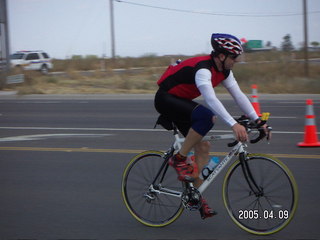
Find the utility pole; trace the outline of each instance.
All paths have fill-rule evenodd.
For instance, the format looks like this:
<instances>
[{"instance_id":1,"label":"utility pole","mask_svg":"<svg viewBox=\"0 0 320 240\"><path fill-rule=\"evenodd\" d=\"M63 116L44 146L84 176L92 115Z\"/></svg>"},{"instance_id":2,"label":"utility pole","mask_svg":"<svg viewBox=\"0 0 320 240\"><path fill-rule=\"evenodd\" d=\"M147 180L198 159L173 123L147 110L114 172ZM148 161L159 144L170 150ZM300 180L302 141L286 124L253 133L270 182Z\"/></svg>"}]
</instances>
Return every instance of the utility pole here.
<instances>
[{"instance_id":1,"label":"utility pole","mask_svg":"<svg viewBox=\"0 0 320 240\"><path fill-rule=\"evenodd\" d=\"M303 0L303 11L304 29L304 62L305 62L304 66L305 76L308 77L309 77L309 68L308 51L308 32L307 15L307 0Z\"/></svg>"},{"instance_id":2,"label":"utility pole","mask_svg":"<svg viewBox=\"0 0 320 240\"><path fill-rule=\"evenodd\" d=\"M0 45L1 51L1 55L0 57L2 62L5 58L5 67L6 71L9 71L10 66L9 51L9 32L8 28L9 26L8 22L7 7L7 0L0 0L0 39L1 47ZM3 62L0 63L3 64Z\"/></svg>"},{"instance_id":3,"label":"utility pole","mask_svg":"<svg viewBox=\"0 0 320 240\"><path fill-rule=\"evenodd\" d=\"M113 0L109 0L110 4L110 19L111 35L111 47L112 59L115 59L115 41L114 24L114 15Z\"/></svg>"},{"instance_id":4,"label":"utility pole","mask_svg":"<svg viewBox=\"0 0 320 240\"><path fill-rule=\"evenodd\" d=\"M8 23L7 4L7 0L0 0L0 90L6 83L6 78L9 72L10 68L9 45L9 32L8 28L9 24Z\"/></svg>"}]
</instances>

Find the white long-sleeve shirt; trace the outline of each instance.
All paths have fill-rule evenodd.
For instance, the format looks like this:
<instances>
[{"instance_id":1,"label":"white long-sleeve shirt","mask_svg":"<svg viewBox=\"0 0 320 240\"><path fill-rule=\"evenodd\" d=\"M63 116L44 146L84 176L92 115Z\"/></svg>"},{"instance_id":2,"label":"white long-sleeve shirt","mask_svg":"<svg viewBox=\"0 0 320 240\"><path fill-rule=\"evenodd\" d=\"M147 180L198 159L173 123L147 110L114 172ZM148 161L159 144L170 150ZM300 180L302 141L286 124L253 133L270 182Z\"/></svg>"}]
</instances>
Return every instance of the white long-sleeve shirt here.
<instances>
[{"instance_id":1,"label":"white long-sleeve shirt","mask_svg":"<svg viewBox=\"0 0 320 240\"><path fill-rule=\"evenodd\" d=\"M195 77L195 81L196 85L204 99L209 108L226 123L227 123L230 127L237 123L234 119L225 108L221 102L217 97L213 88L211 80L211 73L208 69L202 68L197 71ZM242 111L247 115L248 115L250 119L254 120L258 119L258 115L256 113L249 100L246 96L241 90L231 70L229 75L226 79L222 81L222 85L226 88Z\"/></svg>"}]
</instances>

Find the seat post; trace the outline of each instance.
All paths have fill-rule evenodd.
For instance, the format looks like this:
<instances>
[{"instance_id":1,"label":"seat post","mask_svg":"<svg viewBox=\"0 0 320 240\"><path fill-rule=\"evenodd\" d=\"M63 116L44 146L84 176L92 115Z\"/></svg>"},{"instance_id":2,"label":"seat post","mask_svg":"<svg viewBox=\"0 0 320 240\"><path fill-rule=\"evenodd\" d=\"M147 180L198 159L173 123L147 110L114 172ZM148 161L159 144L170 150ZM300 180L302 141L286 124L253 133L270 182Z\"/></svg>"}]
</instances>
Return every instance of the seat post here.
<instances>
[{"instance_id":1,"label":"seat post","mask_svg":"<svg viewBox=\"0 0 320 240\"><path fill-rule=\"evenodd\" d=\"M178 130L175 124L173 122L173 134L175 135L179 134Z\"/></svg>"}]
</instances>

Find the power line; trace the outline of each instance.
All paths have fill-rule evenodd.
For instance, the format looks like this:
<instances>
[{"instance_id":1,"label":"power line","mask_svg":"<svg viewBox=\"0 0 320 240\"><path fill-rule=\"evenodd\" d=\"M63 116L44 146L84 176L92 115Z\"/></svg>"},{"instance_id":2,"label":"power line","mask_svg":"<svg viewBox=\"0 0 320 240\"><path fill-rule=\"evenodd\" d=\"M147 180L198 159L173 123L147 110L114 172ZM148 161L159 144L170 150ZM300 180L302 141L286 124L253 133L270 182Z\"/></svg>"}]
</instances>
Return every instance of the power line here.
<instances>
[{"instance_id":1,"label":"power line","mask_svg":"<svg viewBox=\"0 0 320 240\"><path fill-rule=\"evenodd\" d=\"M228 16L247 17L279 17L292 16L296 16L303 15L303 13L277 13L265 14L261 13L261 14L241 13L232 12L226 13L207 12L201 11L186 10L180 9L172 8L156 6L138 3L128 1L118 0L113 0L117 2L144 7L145 7L163 10L179 12L185 13L200 14L207 15L224 16ZM308 13L311 14L315 14L320 13L320 11L312 11Z\"/></svg>"}]
</instances>

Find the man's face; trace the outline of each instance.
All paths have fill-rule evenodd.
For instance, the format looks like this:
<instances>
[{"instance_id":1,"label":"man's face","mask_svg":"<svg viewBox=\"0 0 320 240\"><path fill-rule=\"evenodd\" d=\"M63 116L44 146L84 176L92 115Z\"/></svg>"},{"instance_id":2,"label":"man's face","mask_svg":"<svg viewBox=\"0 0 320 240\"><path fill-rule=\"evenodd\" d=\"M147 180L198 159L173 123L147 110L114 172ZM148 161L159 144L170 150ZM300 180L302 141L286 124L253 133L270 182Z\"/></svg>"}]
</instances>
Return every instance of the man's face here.
<instances>
[{"instance_id":1,"label":"man's face","mask_svg":"<svg viewBox=\"0 0 320 240\"><path fill-rule=\"evenodd\" d=\"M231 70L233 68L234 64L240 61L240 56L230 55L228 55L224 63L224 68L227 70Z\"/></svg>"}]
</instances>

